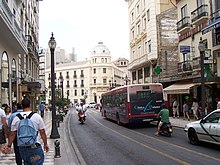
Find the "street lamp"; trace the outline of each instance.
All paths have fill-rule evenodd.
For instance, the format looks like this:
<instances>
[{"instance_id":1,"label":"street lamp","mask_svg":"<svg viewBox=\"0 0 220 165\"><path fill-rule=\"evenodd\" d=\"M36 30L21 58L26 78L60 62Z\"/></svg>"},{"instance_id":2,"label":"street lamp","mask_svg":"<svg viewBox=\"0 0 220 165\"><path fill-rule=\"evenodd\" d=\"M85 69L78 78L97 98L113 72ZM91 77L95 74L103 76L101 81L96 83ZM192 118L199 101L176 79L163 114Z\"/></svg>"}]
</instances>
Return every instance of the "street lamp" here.
<instances>
[{"instance_id":1,"label":"street lamp","mask_svg":"<svg viewBox=\"0 0 220 165\"><path fill-rule=\"evenodd\" d=\"M50 138L53 139L60 138L60 136L57 128L56 121L57 123L55 104L55 81L54 64L54 53L56 46L56 42L54 37L53 36L53 32L50 39L50 41L48 43L49 49L50 47L51 57L51 84L52 98L51 102L52 106L52 126Z\"/></svg>"},{"instance_id":2,"label":"street lamp","mask_svg":"<svg viewBox=\"0 0 220 165\"><path fill-rule=\"evenodd\" d=\"M205 51L206 47L204 41L203 43L202 38L200 38L200 42L199 43L198 48L200 52L200 57L201 73L201 98L202 112L203 114L202 113L203 118L205 114L205 101L206 103L205 95L205 85L204 70L204 59Z\"/></svg>"}]
</instances>

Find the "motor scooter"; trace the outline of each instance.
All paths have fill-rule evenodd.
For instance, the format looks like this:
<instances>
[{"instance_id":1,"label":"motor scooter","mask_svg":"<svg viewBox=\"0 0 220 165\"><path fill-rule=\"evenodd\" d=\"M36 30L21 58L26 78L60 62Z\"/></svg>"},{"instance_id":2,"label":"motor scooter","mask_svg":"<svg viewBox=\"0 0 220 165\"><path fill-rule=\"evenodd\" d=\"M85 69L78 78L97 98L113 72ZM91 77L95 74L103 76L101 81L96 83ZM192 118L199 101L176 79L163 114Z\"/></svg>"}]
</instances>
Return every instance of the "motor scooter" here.
<instances>
[{"instance_id":1,"label":"motor scooter","mask_svg":"<svg viewBox=\"0 0 220 165\"><path fill-rule=\"evenodd\" d=\"M160 128L159 134L165 136L170 137L171 136L173 131L171 123L170 122L168 123L163 123L161 127ZM158 126L161 119L160 117L159 117L157 125Z\"/></svg>"},{"instance_id":2,"label":"motor scooter","mask_svg":"<svg viewBox=\"0 0 220 165\"><path fill-rule=\"evenodd\" d=\"M81 113L79 115L79 120L81 124L85 124L84 123L86 119L86 117L85 112Z\"/></svg>"},{"instance_id":3,"label":"motor scooter","mask_svg":"<svg viewBox=\"0 0 220 165\"><path fill-rule=\"evenodd\" d=\"M163 123L161 127L160 126L160 130L159 134L169 137L171 136L173 131L171 123L170 122L168 123Z\"/></svg>"}]
</instances>

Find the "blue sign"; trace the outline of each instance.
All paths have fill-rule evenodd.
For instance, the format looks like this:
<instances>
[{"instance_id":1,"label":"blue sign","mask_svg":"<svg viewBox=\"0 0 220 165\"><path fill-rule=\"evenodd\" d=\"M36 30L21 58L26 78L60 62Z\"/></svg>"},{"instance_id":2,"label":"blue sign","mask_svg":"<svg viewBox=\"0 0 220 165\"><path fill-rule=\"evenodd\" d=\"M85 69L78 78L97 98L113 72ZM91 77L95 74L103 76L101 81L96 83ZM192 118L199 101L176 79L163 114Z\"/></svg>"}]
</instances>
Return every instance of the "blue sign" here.
<instances>
[{"instance_id":1,"label":"blue sign","mask_svg":"<svg viewBox=\"0 0 220 165\"><path fill-rule=\"evenodd\" d=\"M180 52L183 53L189 53L190 51L190 46L180 46Z\"/></svg>"}]
</instances>

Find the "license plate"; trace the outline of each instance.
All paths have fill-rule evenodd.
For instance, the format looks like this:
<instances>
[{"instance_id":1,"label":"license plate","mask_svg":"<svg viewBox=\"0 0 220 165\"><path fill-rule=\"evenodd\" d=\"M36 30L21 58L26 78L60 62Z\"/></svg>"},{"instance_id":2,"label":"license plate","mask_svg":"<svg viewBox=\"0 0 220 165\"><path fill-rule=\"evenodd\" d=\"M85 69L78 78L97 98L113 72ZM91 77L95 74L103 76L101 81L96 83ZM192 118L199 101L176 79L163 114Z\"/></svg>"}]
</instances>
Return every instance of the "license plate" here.
<instances>
[{"instance_id":1,"label":"license plate","mask_svg":"<svg viewBox=\"0 0 220 165\"><path fill-rule=\"evenodd\" d=\"M143 122L150 121L152 121L152 119L143 119Z\"/></svg>"}]
</instances>

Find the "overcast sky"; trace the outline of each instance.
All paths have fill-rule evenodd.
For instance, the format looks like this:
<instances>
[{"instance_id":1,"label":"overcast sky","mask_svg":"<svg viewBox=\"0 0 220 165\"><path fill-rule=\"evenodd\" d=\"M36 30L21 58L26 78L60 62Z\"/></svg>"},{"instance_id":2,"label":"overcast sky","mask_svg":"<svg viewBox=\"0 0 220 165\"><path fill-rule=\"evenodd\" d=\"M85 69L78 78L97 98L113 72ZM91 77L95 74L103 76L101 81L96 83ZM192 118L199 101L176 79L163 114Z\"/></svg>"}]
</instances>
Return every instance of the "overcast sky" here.
<instances>
[{"instance_id":1,"label":"overcast sky","mask_svg":"<svg viewBox=\"0 0 220 165\"><path fill-rule=\"evenodd\" d=\"M45 0L40 2L40 33L39 31L40 39L40 47L47 48L50 37L52 32L53 32L58 46L64 49L69 53L72 52L72 47L74 47L77 55L78 60L85 60L85 58L89 58L94 47L97 46L99 41L103 41L104 45L108 47L111 53L113 60L117 59L119 57L126 57L129 61L129 42L128 19L128 4L123 0L56 0Z\"/></svg>"}]
</instances>

